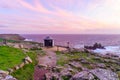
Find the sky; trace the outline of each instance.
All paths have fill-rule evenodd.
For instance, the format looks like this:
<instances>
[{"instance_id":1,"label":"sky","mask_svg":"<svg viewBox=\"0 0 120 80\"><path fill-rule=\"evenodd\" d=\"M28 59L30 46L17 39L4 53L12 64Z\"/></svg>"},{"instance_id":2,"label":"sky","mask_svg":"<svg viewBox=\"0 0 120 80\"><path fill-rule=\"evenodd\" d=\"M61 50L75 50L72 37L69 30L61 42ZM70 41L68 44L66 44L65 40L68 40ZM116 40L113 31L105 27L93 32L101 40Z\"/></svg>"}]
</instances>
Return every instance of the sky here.
<instances>
[{"instance_id":1,"label":"sky","mask_svg":"<svg viewBox=\"0 0 120 80\"><path fill-rule=\"evenodd\" d=\"M120 34L120 0L0 0L0 33L10 33L29 34Z\"/></svg>"}]
</instances>

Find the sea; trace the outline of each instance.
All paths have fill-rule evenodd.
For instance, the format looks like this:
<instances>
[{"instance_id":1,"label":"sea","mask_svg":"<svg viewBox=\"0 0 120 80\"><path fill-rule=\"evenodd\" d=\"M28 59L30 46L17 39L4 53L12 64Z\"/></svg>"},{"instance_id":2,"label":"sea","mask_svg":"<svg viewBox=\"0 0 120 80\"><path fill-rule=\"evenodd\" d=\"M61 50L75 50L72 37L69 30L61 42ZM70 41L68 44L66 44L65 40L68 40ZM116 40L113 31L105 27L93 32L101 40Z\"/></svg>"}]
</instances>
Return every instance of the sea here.
<instances>
[{"instance_id":1,"label":"sea","mask_svg":"<svg viewBox=\"0 0 120 80\"><path fill-rule=\"evenodd\" d=\"M114 35L110 35L104 34L106 35L100 34L25 34L23 35L22 33L22 36L26 38L26 40L34 41L39 42L44 42L44 40L47 36L51 37L54 41L54 44L57 45L67 46L68 41L70 45L70 46L76 48L81 48L85 46L85 45L87 46L91 46L95 43L101 43L104 47L105 45L105 49L98 49L94 50L95 53L99 53L104 54L111 53L115 54L120 55L120 35L112 34Z\"/></svg>"}]
</instances>

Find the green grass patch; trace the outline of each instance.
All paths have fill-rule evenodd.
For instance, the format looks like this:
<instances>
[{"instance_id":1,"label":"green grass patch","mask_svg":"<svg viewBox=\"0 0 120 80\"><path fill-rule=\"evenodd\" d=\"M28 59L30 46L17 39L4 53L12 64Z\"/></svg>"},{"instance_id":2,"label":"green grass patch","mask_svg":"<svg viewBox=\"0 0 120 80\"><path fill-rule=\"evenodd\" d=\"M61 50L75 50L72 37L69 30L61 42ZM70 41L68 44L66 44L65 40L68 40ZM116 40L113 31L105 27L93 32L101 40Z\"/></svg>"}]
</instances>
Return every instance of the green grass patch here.
<instances>
[{"instance_id":1,"label":"green grass patch","mask_svg":"<svg viewBox=\"0 0 120 80\"><path fill-rule=\"evenodd\" d=\"M15 66L20 64L21 62L22 64L22 61L27 55L32 59L33 63L25 65L24 67L16 71L11 74L13 76L19 80L33 80L34 67L37 63L37 62L36 58L38 54L34 51L31 51L25 54L24 54L23 50L11 47L5 46L0 46L0 63L1 67L0 65L0 70L8 70L8 68L13 68Z\"/></svg>"},{"instance_id":2,"label":"green grass patch","mask_svg":"<svg viewBox=\"0 0 120 80\"><path fill-rule=\"evenodd\" d=\"M22 68L18 70L13 73L11 74L19 80L34 80L33 77L34 71L34 67L37 63L36 56L37 58L37 54L33 51L31 52L29 52L25 54L29 55L33 62L33 63L26 65Z\"/></svg>"},{"instance_id":3,"label":"green grass patch","mask_svg":"<svg viewBox=\"0 0 120 80\"><path fill-rule=\"evenodd\" d=\"M11 68L15 66L16 65L20 64L25 57L25 55L22 50L10 47L6 46L0 46L0 66L1 64L0 69L4 70L8 70L6 69Z\"/></svg>"},{"instance_id":4,"label":"green grass patch","mask_svg":"<svg viewBox=\"0 0 120 80\"><path fill-rule=\"evenodd\" d=\"M56 52L57 56L57 65L64 66L64 64L70 63L69 62L70 60L82 58L87 58L88 55L85 53L79 52L72 54L68 54L70 53L63 54L60 52Z\"/></svg>"}]
</instances>

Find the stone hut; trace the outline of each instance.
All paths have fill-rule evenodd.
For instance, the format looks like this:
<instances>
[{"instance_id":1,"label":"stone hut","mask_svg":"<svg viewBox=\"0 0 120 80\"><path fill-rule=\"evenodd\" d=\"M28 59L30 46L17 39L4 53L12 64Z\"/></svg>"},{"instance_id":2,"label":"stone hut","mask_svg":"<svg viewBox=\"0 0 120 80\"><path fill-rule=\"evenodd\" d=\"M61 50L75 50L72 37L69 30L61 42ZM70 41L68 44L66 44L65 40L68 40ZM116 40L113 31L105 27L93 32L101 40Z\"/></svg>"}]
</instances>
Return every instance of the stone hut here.
<instances>
[{"instance_id":1,"label":"stone hut","mask_svg":"<svg viewBox=\"0 0 120 80\"><path fill-rule=\"evenodd\" d=\"M54 45L54 41L51 37L47 36L44 40L44 46L47 47L53 47Z\"/></svg>"}]
</instances>

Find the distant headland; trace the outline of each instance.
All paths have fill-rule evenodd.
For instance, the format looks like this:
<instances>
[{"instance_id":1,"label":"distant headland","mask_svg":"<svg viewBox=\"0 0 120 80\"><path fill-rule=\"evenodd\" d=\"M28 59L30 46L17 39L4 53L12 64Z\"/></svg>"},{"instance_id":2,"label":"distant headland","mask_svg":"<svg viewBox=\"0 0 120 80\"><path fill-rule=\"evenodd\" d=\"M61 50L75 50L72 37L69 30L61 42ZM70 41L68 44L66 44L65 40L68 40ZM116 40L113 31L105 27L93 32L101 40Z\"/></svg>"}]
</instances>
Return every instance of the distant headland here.
<instances>
[{"instance_id":1,"label":"distant headland","mask_svg":"<svg viewBox=\"0 0 120 80\"><path fill-rule=\"evenodd\" d=\"M26 39L18 34L0 34L0 38L6 39L9 40L18 40L16 41L20 40L24 40Z\"/></svg>"}]
</instances>

